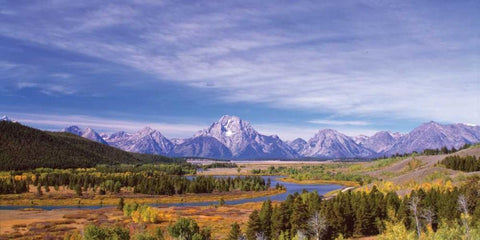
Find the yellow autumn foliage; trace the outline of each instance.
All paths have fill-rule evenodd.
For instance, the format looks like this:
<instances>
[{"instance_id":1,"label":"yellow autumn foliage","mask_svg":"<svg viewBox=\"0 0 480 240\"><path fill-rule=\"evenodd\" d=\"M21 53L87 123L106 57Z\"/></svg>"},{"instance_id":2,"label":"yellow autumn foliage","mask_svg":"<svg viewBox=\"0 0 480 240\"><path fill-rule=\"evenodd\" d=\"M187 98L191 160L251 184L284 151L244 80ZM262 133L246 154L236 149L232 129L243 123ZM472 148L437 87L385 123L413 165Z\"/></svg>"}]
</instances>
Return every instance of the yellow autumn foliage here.
<instances>
[{"instance_id":1,"label":"yellow autumn foliage","mask_svg":"<svg viewBox=\"0 0 480 240\"><path fill-rule=\"evenodd\" d=\"M131 213L131 215L133 222L138 223L158 223L160 220L160 211L156 208L146 205L140 205L136 210Z\"/></svg>"}]
</instances>

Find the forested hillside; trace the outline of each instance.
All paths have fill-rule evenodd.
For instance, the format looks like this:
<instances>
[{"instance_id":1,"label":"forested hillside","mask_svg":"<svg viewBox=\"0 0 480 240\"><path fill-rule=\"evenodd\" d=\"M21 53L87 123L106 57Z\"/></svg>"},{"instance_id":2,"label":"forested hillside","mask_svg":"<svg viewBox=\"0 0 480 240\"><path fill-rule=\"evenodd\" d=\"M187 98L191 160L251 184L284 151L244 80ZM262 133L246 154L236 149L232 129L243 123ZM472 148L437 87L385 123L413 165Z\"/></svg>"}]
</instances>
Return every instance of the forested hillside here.
<instances>
[{"instance_id":1,"label":"forested hillside","mask_svg":"<svg viewBox=\"0 0 480 240\"><path fill-rule=\"evenodd\" d=\"M86 139L69 133L57 133L44 131L24 126L18 123L4 121L0 121L0 170L21 170L32 169L40 167L55 168L67 168L90 167L100 164L137 163L170 162L182 162L185 160L175 159L157 155L140 154L127 152L95 142Z\"/></svg>"}]
</instances>

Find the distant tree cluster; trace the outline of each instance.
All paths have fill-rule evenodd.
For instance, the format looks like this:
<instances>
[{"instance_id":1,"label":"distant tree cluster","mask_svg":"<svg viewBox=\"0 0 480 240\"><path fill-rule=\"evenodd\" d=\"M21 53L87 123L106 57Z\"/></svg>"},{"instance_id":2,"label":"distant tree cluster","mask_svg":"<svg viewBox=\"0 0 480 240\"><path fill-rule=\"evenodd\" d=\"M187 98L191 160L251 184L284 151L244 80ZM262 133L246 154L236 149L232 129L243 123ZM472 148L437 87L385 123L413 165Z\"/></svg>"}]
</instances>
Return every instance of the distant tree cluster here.
<instances>
[{"instance_id":1,"label":"distant tree cluster","mask_svg":"<svg viewBox=\"0 0 480 240\"><path fill-rule=\"evenodd\" d=\"M217 162L213 163L205 165L202 166L203 169L218 168L238 168L238 165L234 163L226 162Z\"/></svg>"},{"instance_id":2,"label":"distant tree cluster","mask_svg":"<svg viewBox=\"0 0 480 240\"><path fill-rule=\"evenodd\" d=\"M90 189L102 195L109 193L118 193L125 187L133 189L134 193L139 193L157 195L168 195L190 193L204 193L237 191L256 191L267 190L270 186L271 182L269 180L265 181L262 177L254 176L219 178L211 176L186 177L179 175L168 175L164 172L158 170L163 169L169 173L173 171L183 174L184 171L176 166L171 166L155 167L153 164L148 170L133 172L125 172L121 173L113 172L99 172L94 169L80 169L76 170L72 169L63 170L59 169L38 169L32 172L28 172L23 175L16 175L23 178L17 181L13 176L0 178L0 194L20 193L27 192L29 185L37 186L37 190L38 194L42 194L42 188L48 192L52 186L56 189L60 186L64 186L75 191L80 196L86 191Z\"/></svg>"},{"instance_id":3,"label":"distant tree cluster","mask_svg":"<svg viewBox=\"0 0 480 240\"><path fill-rule=\"evenodd\" d=\"M341 235L346 238L357 236L369 236L376 235L384 231L388 222L400 223L407 229L423 232L429 229L435 232L443 222L462 223L462 216L467 214L473 223L480 221L480 182L478 178L473 180L463 188L456 188L452 191L441 191L436 189L412 191L410 195L401 198L394 192L383 194L374 187L369 193L363 192L351 192L339 193L335 198L328 200L323 200L314 192L290 195L285 201L272 208L270 201L264 202L261 210L252 212L249 218L246 236L247 240L266 239L333 239ZM465 210L459 209L459 202L461 198L465 199Z\"/></svg>"},{"instance_id":4,"label":"distant tree cluster","mask_svg":"<svg viewBox=\"0 0 480 240\"><path fill-rule=\"evenodd\" d=\"M450 150L449 148L445 146L440 148L432 149L425 149L421 152L414 151L410 153L405 153L401 154L399 153L393 154L392 153L391 158L400 157L409 157L421 154L426 155L432 155L449 154L457 152L461 150L466 149L472 146L471 144L465 143L461 148L457 149L453 146ZM387 158L386 154L381 158Z\"/></svg>"},{"instance_id":5,"label":"distant tree cluster","mask_svg":"<svg viewBox=\"0 0 480 240\"><path fill-rule=\"evenodd\" d=\"M95 170L102 173L117 173L134 172L132 173L145 172L152 173L156 172L160 172L167 175L177 175L196 174L196 166L190 163L182 162L183 163L169 164L135 164L137 165L129 164L121 164L111 165L103 164L95 166Z\"/></svg>"},{"instance_id":6,"label":"distant tree cluster","mask_svg":"<svg viewBox=\"0 0 480 240\"><path fill-rule=\"evenodd\" d=\"M6 178L0 178L0 194L16 194L21 193L28 192L28 182L29 181L20 179L21 180L14 179L13 177L10 177Z\"/></svg>"},{"instance_id":7,"label":"distant tree cluster","mask_svg":"<svg viewBox=\"0 0 480 240\"><path fill-rule=\"evenodd\" d=\"M432 155L447 154L454 153L461 150L471 147L471 144L465 143L461 148L457 149L454 147L453 147L450 149L449 149L445 146L439 149L425 149L423 152L424 155Z\"/></svg>"},{"instance_id":8,"label":"distant tree cluster","mask_svg":"<svg viewBox=\"0 0 480 240\"><path fill-rule=\"evenodd\" d=\"M306 180L325 180L346 181L350 181L359 183L361 185L372 182L374 178L368 175L355 174L349 173L339 172L335 172L334 169L327 169L323 166L313 165L315 166L302 166L301 168L295 167L282 167L284 166L277 167L271 166L264 170L260 169L252 169L252 174L271 175L283 175L285 174L294 179L299 181Z\"/></svg>"},{"instance_id":9,"label":"distant tree cluster","mask_svg":"<svg viewBox=\"0 0 480 240\"><path fill-rule=\"evenodd\" d=\"M266 190L270 187L264 179L258 176L250 176L231 178L218 178L210 176L200 176L190 179L184 177L174 176L159 176L142 179L135 187L134 192L148 194L164 194L168 195L188 193L211 193L215 191L220 192L225 192L237 190L246 191L255 191Z\"/></svg>"},{"instance_id":10,"label":"distant tree cluster","mask_svg":"<svg viewBox=\"0 0 480 240\"><path fill-rule=\"evenodd\" d=\"M440 163L441 164L450 169L468 172L480 171L480 159L477 159L476 156L467 156L463 157L461 156L456 155L452 156L449 156L444 158Z\"/></svg>"}]
</instances>

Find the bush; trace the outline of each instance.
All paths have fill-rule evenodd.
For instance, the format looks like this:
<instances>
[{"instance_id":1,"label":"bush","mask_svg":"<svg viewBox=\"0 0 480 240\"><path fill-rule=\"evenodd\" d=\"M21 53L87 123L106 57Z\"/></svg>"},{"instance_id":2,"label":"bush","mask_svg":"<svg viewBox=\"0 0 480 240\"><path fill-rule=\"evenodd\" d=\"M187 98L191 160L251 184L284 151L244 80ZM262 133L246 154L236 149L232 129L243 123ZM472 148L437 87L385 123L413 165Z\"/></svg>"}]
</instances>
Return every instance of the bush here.
<instances>
[{"instance_id":1,"label":"bush","mask_svg":"<svg viewBox=\"0 0 480 240\"><path fill-rule=\"evenodd\" d=\"M187 218L183 218L178 219L176 223L168 228L169 233L172 238L182 240L211 240L211 232L209 228L207 228L200 230L198 225L193 219Z\"/></svg>"},{"instance_id":2,"label":"bush","mask_svg":"<svg viewBox=\"0 0 480 240\"><path fill-rule=\"evenodd\" d=\"M84 232L83 237L86 240L108 240L112 239L119 240L128 240L130 239L130 235L129 230L126 229L122 227L104 228L93 225L90 225L85 228Z\"/></svg>"}]
</instances>

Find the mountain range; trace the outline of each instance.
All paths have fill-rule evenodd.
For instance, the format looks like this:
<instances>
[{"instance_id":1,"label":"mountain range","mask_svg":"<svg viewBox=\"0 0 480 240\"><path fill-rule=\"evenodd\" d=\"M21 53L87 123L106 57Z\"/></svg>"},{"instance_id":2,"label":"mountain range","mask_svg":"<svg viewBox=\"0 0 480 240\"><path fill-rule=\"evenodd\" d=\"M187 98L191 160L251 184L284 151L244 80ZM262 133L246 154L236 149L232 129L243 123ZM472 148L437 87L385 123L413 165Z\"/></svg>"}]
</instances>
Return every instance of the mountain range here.
<instances>
[{"instance_id":1,"label":"mountain range","mask_svg":"<svg viewBox=\"0 0 480 240\"><path fill-rule=\"evenodd\" d=\"M135 133L129 133L122 131L111 134L95 132L91 127L83 130L76 126L71 126L61 130L98 142L131 152L155 154L180 157L196 157L226 159L294 159L306 158L317 159L342 159L373 158L387 155L410 153L414 151L420 152L426 149L461 147L465 144L472 144L480 142L480 126L474 126L463 124L453 124L445 125L434 122L424 123L406 134L381 131L371 136L348 136L332 129L321 129L308 141L300 138L290 141L283 141L276 135L269 136L263 135L255 130L249 122L243 120L238 117L225 115L204 130L199 131L190 138L182 139L169 139L156 130L147 127Z\"/></svg>"}]
</instances>

